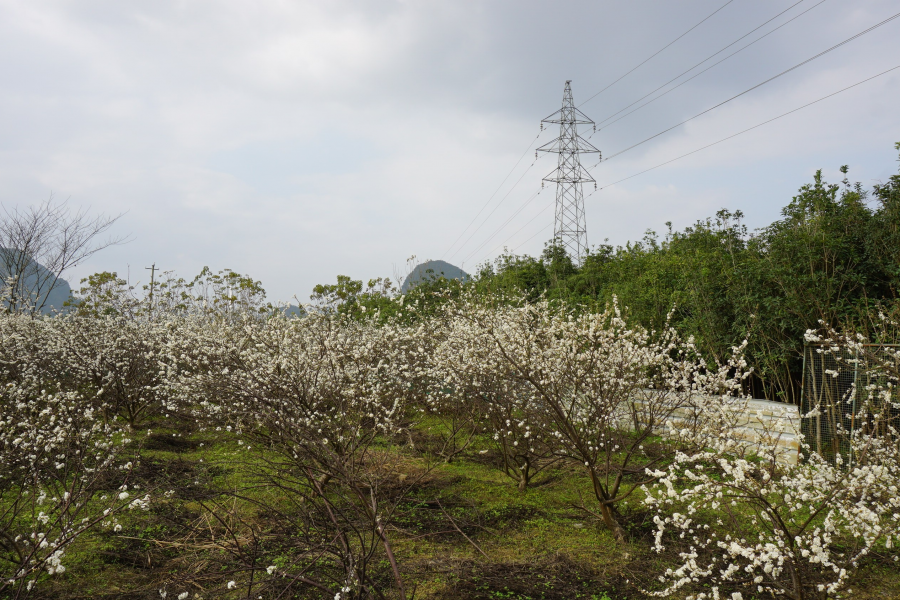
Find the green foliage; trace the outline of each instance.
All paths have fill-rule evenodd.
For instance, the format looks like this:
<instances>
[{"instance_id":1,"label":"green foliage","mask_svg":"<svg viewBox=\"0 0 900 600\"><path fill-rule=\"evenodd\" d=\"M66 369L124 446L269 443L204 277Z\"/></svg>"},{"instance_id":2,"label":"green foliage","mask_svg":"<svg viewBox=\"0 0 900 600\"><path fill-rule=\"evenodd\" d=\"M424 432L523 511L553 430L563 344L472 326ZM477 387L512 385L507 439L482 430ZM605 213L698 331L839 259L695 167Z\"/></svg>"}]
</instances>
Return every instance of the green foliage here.
<instances>
[{"instance_id":1,"label":"green foliage","mask_svg":"<svg viewBox=\"0 0 900 600\"><path fill-rule=\"evenodd\" d=\"M382 322L389 317L399 312L399 308L393 300L397 295L397 291L392 282L386 278L370 279L364 290L362 280L354 280L345 275L338 275L336 284L322 284L316 285L310 298L317 308L325 312L336 312L359 320L376 315Z\"/></svg>"},{"instance_id":2,"label":"green foliage","mask_svg":"<svg viewBox=\"0 0 900 600\"><path fill-rule=\"evenodd\" d=\"M182 279L169 278L153 286L144 286L144 290L148 292L148 299L152 296L151 310L156 310L161 307L173 310L192 310L211 311L227 314L246 312L266 313L272 310L272 305L264 302L266 294L260 282L226 268L214 274L207 265L190 283Z\"/></svg>"},{"instance_id":3,"label":"green foliage","mask_svg":"<svg viewBox=\"0 0 900 600\"><path fill-rule=\"evenodd\" d=\"M900 173L889 178L888 182L874 185L872 194L880 205L872 218L869 228L866 251L874 263L882 268L881 277L888 282L888 289L883 291L884 295L896 298L900 295ZM894 147L900 152L900 141Z\"/></svg>"},{"instance_id":4,"label":"green foliage","mask_svg":"<svg viewBox=\"0 0 900 600\"><path fill-rule=\"evenodd\" d=\"M79 316L120 316L131 315L138 307L140 303L133 295L133 288L129 286L126 281L118 277L117 273L104 271L89 276L81 280L82 286L78 293L78 297L73 297L66 301L64 306L73 308Z\"/></svg>"},{"instance_id":5,"label":"green foliage","mask_svg":"<svg viewBox=\"0 0 900 600\"><path fill-rule=\"evenodd\" d=\"M131 286L114 272L102 272L91 275L81 280L82 288L64 304L80 316L115 316L129 318L167 314L206 313L210 314L231 315L248 312L260 314L271 314L276 308L265 301L266 294L259 281L228 269L213 273L209 267L204 267L201 272L190 281L165 273L162 280L142 286L143 296L139 298L136 286Z\"/></svg>"},{"instance_id":6,"label":"green foliage","mask_svg":"<svg viewBox=\"0 0 900 600\"><path fill-rule=\"evenodd\" d=\"M900 173L868 190L847 180L848 167L844 166L841 184L826 183L820 171L783 207L780 220L752 233L742 223L742 211L723 210L678 232L668 222L664 237L649 229L642 240L617 247L604 244L594 247L579 266L573 263L558 239L549 241L540 256L505 254L480 266L473 278L464 283L434 275L402 296L387 280L372 280L364 290L362 282L340 275L336 284L316 286L313 301L324 310L334 310L360 319L378 315L380 319L401 315L404 322L436 314L444 303L468 288L492 304L510 297L523 297L532 303L542 298L588 311L599 311L615 299L628 308L628 319L656 331L669 321L685 336L692 336L698 348L708 360L723 361L745 339L749 340L747 357L755 371L749 390L754 396L796 402L801 387L803 332L820 327L820 322L870 331L870 316L900 297Z\"/></svg>"},{"instance_id":7,"label":"green foliage","mask_svg":"<svg viewBox=\"0 0 900 600\"><path fill-rule=\"evenodd\" d=\"M742 212L724 210L681 231L668 230L662 238L649 229L642 240L614 248L606 244L595 247L579 266L572 264L561 245L550 241L540 258L507 254L480 268L471 284L482 294L501 296L514 290L533 300L543 297L596 311L616 298L629 309L629 318L649 328L658 329L668 320L686 335L693 336L698 347L709 359L722 361L734 346L749 339L747 355L756 372L751 389L755 396L795 401L799 395L803 332L819 327L819 321L868 330L868 316L880 305L895 302L900 291L900 173L873 187L871 193L846 179L847 166L840 168L845 177L841 184L828 184L818 170L811 183L803 186L782 211L781 219L751 234L741 222Z\"/></svg>"},{"instance_id":8,"label":"green foliage","mask_svg":"<svg viewBox=\"0 0 900 600\"><path fill-rule=\"evenodd\" d=\"M335 312L359 320L376 319L380 324L396 316L403 323L409 324L423 318L433 316L442 308L447 300L458 298L466 284L454 279L449 279L435 274L429 269L425 274L431 278L422 281L402 295L388 278L379 278L370 280L364 289L362 280L354 280L345 275L338 275L336 284L320 284L315 286L311 298L314 306L325 312Z\"/></svg>"},{"instance_id":9,"label":"green foliage","mask_svg":"<svg viewBox=\"0 0 900 600\"><path fill-rule=\"evenodd\" d=\"M867 239L876 214L865 205L866 195L859 183L852 187L845 178L843 187L825 183L819 170L812 184L804 185L782 213L783 218L760 231L748 244L748 253L739 272L746 288L731 301L744 309L736 315L748 330L753 329L756 366L770 395L782 395L791 400L796 398L801 366L798 360L802 347L802 337L805 330L819 327L819 322L852 324L870 310L869 299L884 298L889 283L879 276L882 270L866 252Z\"/></svg>"}]
</instances>

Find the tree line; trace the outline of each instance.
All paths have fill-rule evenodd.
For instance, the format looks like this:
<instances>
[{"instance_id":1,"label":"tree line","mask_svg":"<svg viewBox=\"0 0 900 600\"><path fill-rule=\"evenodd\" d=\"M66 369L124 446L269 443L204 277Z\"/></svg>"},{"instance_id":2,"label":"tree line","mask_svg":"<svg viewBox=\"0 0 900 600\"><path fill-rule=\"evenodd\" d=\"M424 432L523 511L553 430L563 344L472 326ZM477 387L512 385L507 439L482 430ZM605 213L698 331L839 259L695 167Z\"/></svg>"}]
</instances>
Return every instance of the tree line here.
<instances>
[{"instance_id":1,"label":"tree line","mask_svg":"<svg viewBox=\"0 0 900 600\"><path fill-rule=\"evenodd\" d=\"M753 396L796 403L801 389L803 333L826 324L871 333L873 317L897 302L900 285L900 173L868 189L847 179L847 166L841 183L828 183L819 169L810 183L803 185L781 212L781 218L752 233L742 222L742 211L723 210L678 232L671 227L661 236L649 229L642 240L616 247L606 244L595 246L579 265L574 263L559 243L548 242L540 256L506 254L481 266L466 284L442 279L439 273L407 294L405 302L436 305L470 287L484 295L524 294L531 302L542 298L591 311L601 311L615 299L628 310L628 320L657 331L669 322L685 336L692 336L707 359L725 361L734 347L746 339L749 343L746 354L755 372L748 385ZM401 303L385 280L371 280L367 286L342 275L335 284L316 286L315 302L352 315L377 308L387 315L402 311Z\"/></svg>"},{"instance_id":2,"label":"tree line","mask_svg":"<svg viewBox=\"0 0 900 600\"><path fill-rule=\"evenodd\" d=\"M482 264L467 282L447 281L438 272L403 295L390 279L356 280L340 274L335 283L316 285L311 298L314 309L361 317L374 310L384 319L404 315L404 305L416 305L417 311L406 311L405 321L434 310L466 289L485 297L523 296L532 302L542 298L580 310L601 312L615 300L626 308L628 321L657 331L668 324L693 341L708 360L726 361L733 347L748 339L746 355L754 372L746 390L758 397L797 403L801 389L804 332L826 325L871 333L874 318L897 304L900 287L900 173L869 189L848 179L846 165L842 182L829 184L818 170L811 183L802 186L781 212L781 219L751 233L742 222L743 212L725 209L680 231L669 228L662 236L649 229L642 240L615 247L606 243L594 247L578 265L555 240L549 241L539 257L505 253L492 262ZM119 217L90 219L80 212L73 216L48 204L30 212L6 212L0 234L4 286L0 293L6 310L40 309L62 272L100 249L121 242L119 238L93 244ZM250 303L266 314L273 311L259 282L228 270L215 274L207 269L191 282L170 276L156 288L156 302L171 308L211 302L224 308ZM101 304L105 310L155 311L153 293L143 299L114 273L100 273L81 281L85 285L69 304L88 311ZM21 290L36 257L46 259L49 267L38 291L29 294Z\"/></svg>"}]
</instances>

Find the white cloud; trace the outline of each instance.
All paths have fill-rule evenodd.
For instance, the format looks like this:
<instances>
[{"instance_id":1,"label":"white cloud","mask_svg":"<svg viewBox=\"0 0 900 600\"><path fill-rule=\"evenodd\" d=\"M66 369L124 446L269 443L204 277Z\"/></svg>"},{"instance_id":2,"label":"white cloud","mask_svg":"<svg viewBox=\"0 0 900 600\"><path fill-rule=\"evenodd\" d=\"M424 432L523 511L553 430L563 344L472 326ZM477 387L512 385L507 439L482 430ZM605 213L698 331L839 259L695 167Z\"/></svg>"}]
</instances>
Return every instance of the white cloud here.
<instances>
[{"instance_id":1,"label":"white cloud","mask_svg":"<svg viewBox=\"0 0 900 600\"><path fill-rule=\"evenodd\" d=\"M153 261L188 277L205 265L244 271L261 280L274 299L305 298L311 287L340 273L365 278L388 274L409 255L439 259L477 213L537 133L538 121L558 108L563 80L573 78L576 102L580 103L716 8L713 0L686 7L672 3L630 4L510 2L420 3L397 1L282 2L41 2L0 1L0 187L3 205L35 203L51 194L106 213L126 212L117 229L134 237L132 244L100 253L69 276L74 280L98 269L139 272ZM752 227L768 223L815 168L851 164L851 174L868 183L896 170L892 147L900 119L892 102L900 90L900 75L890 75L760 129L594 195L588 201L589 241L622 243L670 220L680 228L725 206L744 210ZM826 4L740 55L593 138L607 155L702 110L894 13L893 2L879 0L860 5ZM900 43L896 21L773 83L594 170L600 183L627 176L802 104L890 66ZM784 8L776 0L735 4L582 108L599 121ZM473 254L537 189L553 158L545 158L528 171L529 153L484 212L505 201L453 259L479 261L536 215L553 195L550 188ZM540 252L547 233L523 243L553 217L549 209L509 241L521 251Z\"/></svg>"}]
</instances>

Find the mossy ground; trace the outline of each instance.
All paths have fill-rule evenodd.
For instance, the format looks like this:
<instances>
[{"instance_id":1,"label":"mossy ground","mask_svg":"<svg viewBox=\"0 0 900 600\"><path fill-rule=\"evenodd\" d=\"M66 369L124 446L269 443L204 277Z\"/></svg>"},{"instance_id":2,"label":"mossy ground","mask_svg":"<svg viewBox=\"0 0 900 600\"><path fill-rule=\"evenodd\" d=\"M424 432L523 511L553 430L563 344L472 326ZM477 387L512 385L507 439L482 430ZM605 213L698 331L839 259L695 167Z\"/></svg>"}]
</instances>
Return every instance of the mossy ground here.
<instances>
[{"instance_id":1,"label":"mossy ground","mask_svg":"<svg viewBox=\"0 0 900 600\"><path fill-rule=\"evenodd\" d=\"M450 463L439 462L400 505L390 533L409 590L416 599L502 600L633 600L648 597L642 590L657 587L656 577L676 561L679 548L672 544L665 555L651 550L653 526L637 498L622 506L629 540L621 545L600 522L578 506L583 503L590 509L592 497L587 479L577 468L562 467L542 473L531 488L523 492L493 463L484 441L480 439ZM240 527L248 536L271 529L266 516L251 504L217 492L247 487L248 455L228 433L197 430L188 420L153 423L153 434L142 438L143 454L134 482L157 491L150 512L124 513L121 533L98 530L81 538L66 556L67 573L41 581L35 597L49 600L104 599L160 599L159 589L173 590L167 599L185 590L206 598L277 598L269 589L249 596L247 586L224 592L222 584L229 576L229 555L215 542L226 530L209 511L227 501L230 512L241 515ZM854 574L851 598L900 598L900 570L890 560L873 557ZM280 554L270 544L262 566L290 562L289 553ZM389 586L386 561L382 561L387 590ZM294 598L326 597L315 592ZM410 451L409 461L423 460ZM173 490L168 499L160 494ZM263 489L248 493L272 493Z\"/></svg>"}]
</instances>

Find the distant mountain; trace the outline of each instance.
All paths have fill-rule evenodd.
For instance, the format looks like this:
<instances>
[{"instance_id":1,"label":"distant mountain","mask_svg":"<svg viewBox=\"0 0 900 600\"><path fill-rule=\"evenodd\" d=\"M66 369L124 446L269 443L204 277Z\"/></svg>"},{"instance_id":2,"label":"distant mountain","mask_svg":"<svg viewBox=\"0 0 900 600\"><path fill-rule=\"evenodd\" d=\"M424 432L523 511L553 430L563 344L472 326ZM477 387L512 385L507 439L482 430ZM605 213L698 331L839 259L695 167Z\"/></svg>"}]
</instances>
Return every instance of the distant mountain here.
<instances>
[{"instance_id":1,"label":"distant mountain","mask_svg":"<svg viewBox=\"0 0 900 600\"><path fill-rule=\"evenodd\" d=\"M61 278L56 280L55 284L48 295L47 291L54 279L54 275L42 265L29 258L23 274L25 284L18 289L30 294L34 303L39 305L46 297L46 301L42 309L42 314L48 314L54 310L62 310L64 302L71 297L71 289L69 283ZM0 247L0 297L2 297L10 275L8 271L11 265L19 264L14 253L18 251ZM35 291L40 287L40 295Z\"/></svg>"},{"instance_id":2,"label":"distant mountain","mask_svg":"<svg viewBox=\"0 0 900 600\"><path fill-rule=\"evenodd\" d=\"M306 316L306 312L303 307L298 306L293 304L288 305L277 308L287 317L302 317Z\"/></svg>"},{"instance_id":3,"label":"distant mountain","mask_svg":"<svg viewBox=\"0 0 900 600\"><path fill-rule=\"evenodd\" d=\"M424 281L430 281L442 278L449 279L454 279L463 281L468 280L470 276L460 268L441 260L431 260L417 265L404 280L401 287L401 292L405 293L413 287Z\"/></svg>"}]
</instances>

